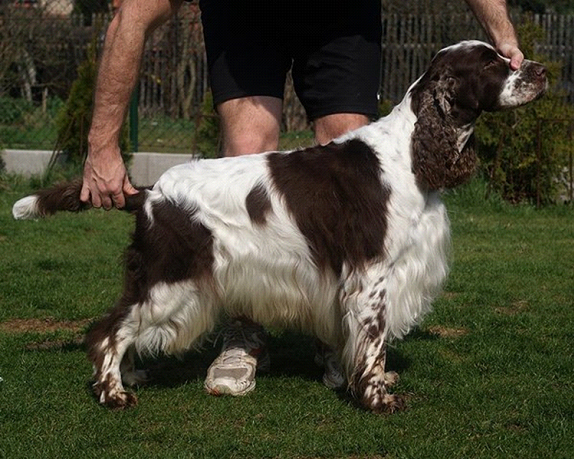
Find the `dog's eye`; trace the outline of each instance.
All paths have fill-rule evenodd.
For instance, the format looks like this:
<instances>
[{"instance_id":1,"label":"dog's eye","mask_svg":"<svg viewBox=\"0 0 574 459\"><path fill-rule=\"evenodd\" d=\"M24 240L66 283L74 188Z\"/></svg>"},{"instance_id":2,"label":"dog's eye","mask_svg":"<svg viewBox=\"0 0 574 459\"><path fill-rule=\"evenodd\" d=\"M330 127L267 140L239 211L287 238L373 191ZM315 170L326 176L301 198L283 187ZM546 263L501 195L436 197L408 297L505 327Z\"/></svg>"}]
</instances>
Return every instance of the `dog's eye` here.
<instances>
[{"instance_id":1,"label":"dog's eye","mask_svg":"<svg viewBox=\"0 0 574 459\"><path fill-rule=\"evenodd\" d=\"M498 63L498 59L496 58L492 58L488 60L487 61L483 68L486 69L490 68L494 66Z\"/></svg>"}]
</instances>

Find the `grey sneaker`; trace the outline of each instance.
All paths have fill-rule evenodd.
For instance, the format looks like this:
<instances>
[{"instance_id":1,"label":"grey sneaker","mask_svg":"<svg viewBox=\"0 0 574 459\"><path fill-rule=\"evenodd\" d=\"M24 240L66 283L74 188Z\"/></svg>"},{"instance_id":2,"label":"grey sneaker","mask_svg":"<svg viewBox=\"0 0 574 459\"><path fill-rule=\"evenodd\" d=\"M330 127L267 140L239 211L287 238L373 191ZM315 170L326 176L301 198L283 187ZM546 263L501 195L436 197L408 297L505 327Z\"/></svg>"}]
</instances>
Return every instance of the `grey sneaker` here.
<instances>
[{"instance_id":1,"label":"grey sneaker","mask_svg":"<svg viewBox=\"0 0 574 459\"><path fill-rule=\"evenodd\" d=\"M317 365L324 368L324 374L322 380L325 385L326 386L331 389L340 389L344 387L346 383L346 379L336 354L330 347L317 340L316 347L316 352L314 360Z\"/></svg>"},{"instance_id":2,"label":"grey sneaker","mask_svg":"<svg viewBox=\"0 0 574 459\"><path fill-rule=\"evenodd\" d=\"M215 395L229 394L235 396L244 395L253 390L256 384L255 379L256 371L269 371L270 361L266 346L266 334L263 328L256 324L239 320L237 320L222 331L223 339L222 351L209 367L205 381L204 386L208 393Z\"/></svg>"}]
</instances>

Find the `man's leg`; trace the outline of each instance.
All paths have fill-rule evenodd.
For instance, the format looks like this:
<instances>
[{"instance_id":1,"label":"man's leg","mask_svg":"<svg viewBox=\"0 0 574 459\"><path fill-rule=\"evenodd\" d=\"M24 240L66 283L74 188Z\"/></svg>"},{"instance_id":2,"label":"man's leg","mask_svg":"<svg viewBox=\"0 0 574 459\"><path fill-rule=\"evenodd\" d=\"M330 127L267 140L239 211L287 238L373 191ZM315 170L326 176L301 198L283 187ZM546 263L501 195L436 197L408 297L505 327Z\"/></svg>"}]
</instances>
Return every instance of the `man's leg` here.
<instances>
[{"instance_id":1,"label":"man's leg","mask_svg":"<svg viewBox=\"0 0 574 459\"><path fill-rule=\"evenodd\" d=\"M268 96L251 96L228 100L218 105L217 110L221 122L223 138L223 156L235 156L258 153L277 149L278 144L282 111L282 99Z\"/></svg>"},{"instance_id":2,"label":"man's leg","mask_svg":"<svg viewBox=\"0 0 574 459\"><path fill-rule=\"evenodd\" d=\"M209 393L215 395L243 395L255 389L255 376L257 369L264 370L269 368L269 360L266 348L266 334L261 326L244 318L235 318L222 331L223 341L221 353L209 367L204 385ZM235 156L257 153L277 149L282 111L282 100L274 97L262 96L251 96L224 101L217 106L223 132L223 156Z\"/></svg>"},{"instance_id":3,"label":"man's leg","mask_svg":"<svg viewBox=\"0 0 574 459\"><path fill-rule=\"evenodd\" d=\"M276 29L284 24L284 16L278 15L274 3L255 1L227 2L219 0L200 0L201 13L211 89L215 105L220 116L223 138L222 152L225 157L250 154L277 149L282 111L282 101L286 74L293 61ZM205 383L206 390L213 394L243 395L254 388L256 367L260 369L269 360L265 358L264 332L261 327L243 318L233 318L221 334L223 338L223 350L209 368Z\"/></svg>"},{"instance_id":4,"label":"man's leg","mask_svg":"<svg viewBox=\"0 0 574 459\"><path fill-rule=\"evenodd\" d=\"M257 371L268 371L270 363L267 347L267 335L261 326L245 318L235 318L228 323L222 331L222 348L220 353L208 369L204 385L207 392L212 395L227 395L240 396L251 392L255 387L255 376Z\"/></svg>"},{"instance_id":5,"label":"man's leg","mask_svg":"<svg viewBox=\"0 0 574 459\"><path fill-rule=\"evenodd\" d=\"M369 123L369 119L366 115L353 113L336 113L320 117L315 120L313 124L316 142L322 145L329 143L332 140L350 131L363 126Z\"/></svg>"}]
</instances>

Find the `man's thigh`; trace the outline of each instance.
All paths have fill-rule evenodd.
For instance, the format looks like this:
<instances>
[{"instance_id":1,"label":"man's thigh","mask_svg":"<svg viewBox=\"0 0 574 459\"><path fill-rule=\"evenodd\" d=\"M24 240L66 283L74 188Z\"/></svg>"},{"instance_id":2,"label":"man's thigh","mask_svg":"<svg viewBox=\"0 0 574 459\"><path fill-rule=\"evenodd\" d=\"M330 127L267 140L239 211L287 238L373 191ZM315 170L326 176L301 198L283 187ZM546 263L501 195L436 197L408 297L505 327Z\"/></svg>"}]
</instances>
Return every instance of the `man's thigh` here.
<instances>
[{"instance_id":1,"label":"man's thigh","mask_svg":"<svg viewBox=\"0 0 574 459\"><path fill-rule=\"evenodd\" d=\"M291 66L292 60L288 50L284 45L284 35L275 31L272 23L278 21L269 5L275 2L245 0L247 1L201 0L200 3L210 82L215 106L231 99L255 96L268 96L282 99L283 95L286 75Z\"/></svg>"}]
</instances>

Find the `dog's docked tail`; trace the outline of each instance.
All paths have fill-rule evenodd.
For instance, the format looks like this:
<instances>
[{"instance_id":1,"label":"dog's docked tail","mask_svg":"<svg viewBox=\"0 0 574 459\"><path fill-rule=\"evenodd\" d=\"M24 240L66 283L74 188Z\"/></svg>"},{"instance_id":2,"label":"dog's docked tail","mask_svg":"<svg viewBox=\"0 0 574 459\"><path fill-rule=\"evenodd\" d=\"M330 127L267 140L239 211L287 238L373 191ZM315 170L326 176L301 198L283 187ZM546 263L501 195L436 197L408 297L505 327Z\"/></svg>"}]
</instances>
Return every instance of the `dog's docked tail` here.
<instances>
[{"instance_id":1,"label":"dog's docked tail","mask_svg":"<svg viewBox=\"0 0 574 459\"><path fill-rule=\"evenodd\" d=\"M54 186L54 187L39 191L34 194L21 199L14 204L12 211L14 218L19 220L39 218L54 214L59 211L64 211L77 212L91 208L91 204L80 201L80 195L82 187L82 180L78 179L70 182ZM120 210L125 210L130 212L139 210L144 204L146 192L142 188L139 193L134 195L126 195L126 206Z\"/></svg>"}]
</instances>

